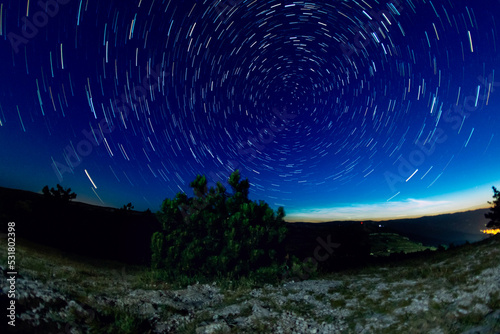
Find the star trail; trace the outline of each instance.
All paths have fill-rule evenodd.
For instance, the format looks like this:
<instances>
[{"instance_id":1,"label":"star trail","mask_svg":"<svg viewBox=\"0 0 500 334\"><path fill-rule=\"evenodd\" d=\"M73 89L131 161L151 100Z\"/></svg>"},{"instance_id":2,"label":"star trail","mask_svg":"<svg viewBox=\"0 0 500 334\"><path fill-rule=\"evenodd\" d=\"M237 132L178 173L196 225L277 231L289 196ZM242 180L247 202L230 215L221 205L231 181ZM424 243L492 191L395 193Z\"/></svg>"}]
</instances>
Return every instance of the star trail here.
<instances>
[{"instance_id":1,"label":"star trail","mask_svg":"<svg viewBox=\"0 0 500 334\"><path fill-rule=\"evenodd\" d=\"M131 201L138 210L158 210L162 200L181 191L192 195L189 184L198 173L206 175L210 185L224 182L236 168L251 182L250 198L264 200L274 207L284 206L289 220L319 220L390 217L454 211L484 204L491 198L491 186L499 183L499 104L500 74L499 37L500 1L402 0L259 1L235 0L178 1L156 0L66 0L28 1L0 0L0 185L41 192L43 185L71 187L80 200L118 208Z\"/></svg>"}]
</instances>

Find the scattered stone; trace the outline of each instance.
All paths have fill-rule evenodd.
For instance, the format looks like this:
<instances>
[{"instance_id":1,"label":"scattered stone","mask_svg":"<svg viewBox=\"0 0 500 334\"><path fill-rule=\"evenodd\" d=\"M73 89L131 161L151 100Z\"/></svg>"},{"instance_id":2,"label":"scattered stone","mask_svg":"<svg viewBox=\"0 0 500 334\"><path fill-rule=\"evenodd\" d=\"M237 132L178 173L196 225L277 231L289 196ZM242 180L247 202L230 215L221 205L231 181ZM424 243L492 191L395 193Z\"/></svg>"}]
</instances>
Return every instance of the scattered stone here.
<instances>
[{"instance_id":1,"label":"scattered stone","mask_svg":"<svg viewBox=\"0 0 500 334\"><path fill-rule=\"evenodd\" d=\"M90 324L101 316L101 310L115 308L133 313L137 317L144 320L153 333L175 333L186 328L199 334L240 332L251 333L265 329L265 333L290 334L325 334L350 332L363 333L408 332L405 320L420 317L427 320L427 327L421 331L433 334L449 333L449 327L440 328L440 323L457 324L457 318L471 317L483 319L469 328L463 327L455 331L467 334L500 332L500 310L492 309L497 302L491 298L500 291L500 264L481 271L475 271L461 283L451 284L447 277L431 280L423 278L398 279L397 268L382 268L372 275L344 275L341 280L312 280L286 283L279 286L266 286L249 290L247 294L228 305L222 290L215 284L195 284L183 289L174 290L150 289L132 289L132 284L123 277L116 281L117 288L115 293L85 294L85 288L70 286L71 280L59 279L45 283L35 280L35 273L18 276L16 283L18 307L17 320L29 329L40 328L41 332L70 333L90 332ZM0 301L9 290L5 268L0 266ZM473 265L471 261L469 266L455 266L453 275L464 275ZM432 266L436 268L453 265L453 258ZM70 267L62 267L66 275L72 275L77 271ZM61 291L72 291L71 299ZM468 258L459 260L467 264Z\"/></svg>"},{"instance_id":2,"label":"scattered stone","mask_svg":"<svg viewBox=\"0 0 500 334\"><path fill-rule=\"evenodd\" d=\"M231 330L229 326L226 323L222 322L220 323L215 323L200 327L196 328L196 334L202 334L225 333L229 333Z\"/></svg>"}]
</instances>

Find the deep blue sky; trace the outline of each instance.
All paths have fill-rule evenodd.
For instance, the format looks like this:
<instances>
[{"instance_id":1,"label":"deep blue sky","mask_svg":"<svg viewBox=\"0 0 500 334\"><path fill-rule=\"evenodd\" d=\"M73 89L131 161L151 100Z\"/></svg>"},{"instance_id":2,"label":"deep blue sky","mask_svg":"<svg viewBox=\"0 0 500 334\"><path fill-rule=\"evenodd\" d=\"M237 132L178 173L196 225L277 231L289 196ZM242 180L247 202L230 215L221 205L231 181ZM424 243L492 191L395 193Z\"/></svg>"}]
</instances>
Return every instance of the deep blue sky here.
<instances>
[{"instance_id":1,"label":"deep blue sky","mask_svg":"<svg viewBox=\"0 0 500 334\"><path fill-rule=\"evenodd\" d=\"M284 206L290 220L317 220L392 217L454 211L484 204L491 196L491 185L499 185L500 102L499 1L314 1L188 1L144 0L124 1L70 0L48 1L44 9L36 1L0 0L0 186L40 191L44 185L71 187L80 200L118 208L131 201L137 210L158 210L162 200L183 190L191 195L189 184L197 174L206 174L211 183L226 179L236 167L251 181L251 198L265 200L274 207Z\"/></svg>"}]
</instances>

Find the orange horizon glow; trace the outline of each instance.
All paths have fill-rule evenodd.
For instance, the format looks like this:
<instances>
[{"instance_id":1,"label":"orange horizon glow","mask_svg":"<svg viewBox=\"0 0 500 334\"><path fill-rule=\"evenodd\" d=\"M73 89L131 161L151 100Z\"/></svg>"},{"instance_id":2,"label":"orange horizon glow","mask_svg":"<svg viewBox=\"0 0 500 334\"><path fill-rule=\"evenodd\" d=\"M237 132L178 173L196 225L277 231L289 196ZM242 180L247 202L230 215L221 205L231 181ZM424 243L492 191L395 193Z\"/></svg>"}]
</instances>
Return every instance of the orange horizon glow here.
<instances>
[{"instance_id":1,"label":"orange horizon glow","mask_svg":"<svg viewBox=\"0 0 500 334\"><path fill-rule=\"evenodd\" d=\"M491 186L487 185L482 185L466 190L432 197L422 198L411 198L391 199L384 202L360 203L345 203L328 206L322 206L296 209L287 211L286 222L304 222L317 223L335 221L381 221L416 218L469 211L489 208L488 201L491 201Z\"/></svg>"},{"instance_id":2,"label":"orange horizon glow","mask_svg":"<svg viewBox=\"0 0 500 334\"><path fill-rule=\"evenodd\" d=\"M369 216L365 215L356 220L356 218L347 217L343 218L337 217L330 219L325 219L317 218L319 219L310 218L300 219L300 216L292 216L291 219L285 216L285 220L289 223L299 222L312 223L321 223L339 221L350 221L357 222L366 220L376 222L396 220L405 219L413 219L425 217L436 216L447 214L451 214L464 212L477 210L482 209L489 209L489 206L481 205L471 207L449 211L438 211L434 213L423 214L407 215L403 215L380 217L369 218Z\"/></svg>"}]
</instances>

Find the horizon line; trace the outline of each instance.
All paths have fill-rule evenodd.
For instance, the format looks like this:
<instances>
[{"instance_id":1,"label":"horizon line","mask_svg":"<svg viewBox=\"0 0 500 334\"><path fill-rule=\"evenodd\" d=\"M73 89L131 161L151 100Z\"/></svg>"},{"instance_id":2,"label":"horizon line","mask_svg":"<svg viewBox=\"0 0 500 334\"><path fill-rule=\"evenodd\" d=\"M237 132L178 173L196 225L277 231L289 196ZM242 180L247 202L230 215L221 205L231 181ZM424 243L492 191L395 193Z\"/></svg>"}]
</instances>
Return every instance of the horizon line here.
<instances>
[{"instance_id":1,"label":"horizon line","mask_svg":"<svg viewBox=\"0 0 500 334\"><path fill-rule=\"evenodd\" d=\"M354 219L341 219L337 218L327 219L301 219L294 219L290 220L286 219L286 215L284 220L288 223L319 223L342 222L351 222L355 223L364 222L376 222L393 221L405 219L417 219L427 217L433 217L450 214L461 213L480 210L485 209L490 209L490 206L481 205L477 205L468 208L452 211L443 212L427 214L419 215L413 215L392 217L380 218L371 218L352 220Z\"/></svg>"}]
</instances>

